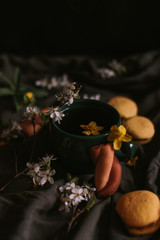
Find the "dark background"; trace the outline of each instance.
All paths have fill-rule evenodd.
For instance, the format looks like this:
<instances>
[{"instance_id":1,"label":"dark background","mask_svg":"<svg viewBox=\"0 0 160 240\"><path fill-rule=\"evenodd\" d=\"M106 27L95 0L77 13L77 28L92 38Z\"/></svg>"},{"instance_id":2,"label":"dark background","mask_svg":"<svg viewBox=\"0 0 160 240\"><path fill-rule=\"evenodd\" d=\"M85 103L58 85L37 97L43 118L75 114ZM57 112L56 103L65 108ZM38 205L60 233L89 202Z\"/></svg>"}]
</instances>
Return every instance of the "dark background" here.
<instances>
[{"instance_id":1,"label":"dark background","mask_svg":"<svg viewBox=\"0 0 160 240\"><path fill-rule=\"evenodd\" d=\"M55 0L57 1L38 3L35 7L31 2L24 2L16 6L9 3L4 8L1 4L0 19L0 53L11 53L24 55L41 54L57 55L64 54L86 54L109 55L123 55L152 50L159 49L160 45L160 24L159 9L155 2L145 2L137 0L133 1L123 0L102 1L94 0Z\"/></svg>"}]
</instances>

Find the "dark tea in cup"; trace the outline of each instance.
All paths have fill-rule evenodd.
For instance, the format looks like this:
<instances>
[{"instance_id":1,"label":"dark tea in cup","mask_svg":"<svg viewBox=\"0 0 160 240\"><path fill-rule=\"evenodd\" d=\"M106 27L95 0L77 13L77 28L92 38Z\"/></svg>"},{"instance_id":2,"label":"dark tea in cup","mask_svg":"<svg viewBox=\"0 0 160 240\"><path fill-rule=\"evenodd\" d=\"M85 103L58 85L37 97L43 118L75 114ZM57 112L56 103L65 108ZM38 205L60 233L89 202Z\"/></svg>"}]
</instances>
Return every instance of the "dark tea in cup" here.
<instances>
[{"instance_id":1,"label":"dark tea in cup","mask_svg":"<svg viewBox=\"0 0 160 240\"><path fill-rule=\"evenodd\" d=\"M118 123L117 122L115 118L114 120L112 114L107 114L109 113L104 110L106 109L96 108L98 107L93 105L92 107L88 106L76 108L69 108L63 111L63 112L65 115L61 121L60 124L57 124L57 128L58 127L64 131L72 134L81 135L79 136L85 135L81 132L83 132L83 129L79 126L83 125L87 125L92 121L96 122L97 126L102 126L103 128L104 129L100 131L100 135L101 134L107 133L111 126Z\"/></svg>"}]
</instances>

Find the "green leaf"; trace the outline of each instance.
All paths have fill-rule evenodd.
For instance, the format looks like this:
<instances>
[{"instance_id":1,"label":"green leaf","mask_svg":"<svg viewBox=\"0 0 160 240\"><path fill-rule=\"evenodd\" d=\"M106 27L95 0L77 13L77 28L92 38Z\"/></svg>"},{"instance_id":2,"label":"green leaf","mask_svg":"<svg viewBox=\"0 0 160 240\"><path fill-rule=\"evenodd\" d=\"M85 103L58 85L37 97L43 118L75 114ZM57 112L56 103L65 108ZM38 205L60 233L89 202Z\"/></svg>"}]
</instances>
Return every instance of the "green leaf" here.
<instances>
[{"instance_id":1,"label":"green leaf","mask_svg":"<svg viewBox=\"0 0 160 240\"><path fill-rule=\"evenodd\" d=\"M19 90L20 82L20 69L18 68L15 69L14 79L16 88L16 92L20 91Z\"/></svg>"},{"instance_id":2,"label":"green leaf","mask_svg":"<svg viewBox=\"0 0 160 240\"><path fill-rule=\"evenodd\" d=\"M0 96L5 96L14 95L14 91L12 89L6 88L0 88Z\"/></svg>"},{"instance_id":3,"label":"green leaf","mask_svg":"<svg viewBox=\"0 0 160 240\"><path fill-rule=\"evenodd\" d=\"M14 96L14 103L17 111L21 109L22 108L22 104L19 100L17 96Z\"/></svg>"},{"instance_id":4,"label":"green leaf","mask_svg":"<svg viewBox=\"0 0 160 240\"><path fill-rule=\"evenodd\" d=\"M1 78L10 86L12 90L15 90L15 88L14 84L10 78L5 75L1 72L0 73L0 78Z\"/></svg>"},{"instance_id":5,"label":"green leaf","mask_svg":"<svg viewBox=\"0 0 160 240\"><path fill-rule=\"evenodd\" d=\"M47 96L48 96L48 91L44 89L32 89L31 91L33 92L36 98L43 98Z\"/></svg>"},{"instance_id":6,"label":"green leaf","mask_svg":"<svg viewBox=\"0 0 160 240\"><path fill-rule=\"evenodd\" d=\"M30 101L30 102L29 106L32 107L36 105L36 99L33 97Z\"/></svg>"},{"instance_id":7,"label":"green leaf","mask_svg":"<svg viewBox=\"0 0 160 240\"><path fill-rule=\"evenodd\" d=\"M86 207L87 210L89 211L94 205L96 201L96 196L94 195L88 203Z\"/></svg>"},{"instance_id":8,"label":"green leaf","mask_svg":"<svg viewBox=\"0 0 160 240\"><path fill-rule=\"evenodd\" d=\"M42 124L41 125L43 126L49 122L49 116L42 112L40 115L41 121L42 119Z\"/></svg>"},{"instance_id":9,"label":"green leaf","mask_svg":"<svg viewBox=\"0 0 160 240\"><path fill-rule=\"evenodd\" d=\"M67 181L69 181L70 182L72 178L72 177L70 173L67 173Z\"/></svg>"},{"instance_id":10,"label":"green leaf","mask_svg":"<svg viewBox=\"0 0 160 240\"><path fill-rule=\"evenodd\" d=\"M79 180L79 178L78 177L74 177L73 179L72 177L71 183L76 183L77 184Z\"/></svg>"},{"instance_id":11,"label":"green leaf","mask_svg":"<svg viewBox=\"0 0 160 240\"><path fill-rule=\"evenodd\" d=\"M24 103L28 105L30 102L29 98L27 97L29 96L24 95L23 97Z\"/></svg>"}]
</instances>

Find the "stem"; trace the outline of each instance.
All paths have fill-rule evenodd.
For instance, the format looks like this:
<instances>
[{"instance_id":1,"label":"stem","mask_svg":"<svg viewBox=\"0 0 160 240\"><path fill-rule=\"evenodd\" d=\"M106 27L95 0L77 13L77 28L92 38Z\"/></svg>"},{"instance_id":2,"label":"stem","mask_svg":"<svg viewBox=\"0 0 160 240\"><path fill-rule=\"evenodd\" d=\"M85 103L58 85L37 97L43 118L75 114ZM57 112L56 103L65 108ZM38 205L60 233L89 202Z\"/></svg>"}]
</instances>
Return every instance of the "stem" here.
<instances>
[{"instance_id":1,"label":"stem","mask_svg":"<svg viewBox=\"0 0 160 240\"><path fill-rule=\"evenodd\" d=\"M29 161L30 163L32 161L34 150L36 142L36 138L35 127L34 119L32 119L32 123L34 132L34 136L32 137L34 137L33 141L32 148Z\"/></svg>"},{"instance_id":2,"label":"stem","mask_svg":"<svg viewBox=\"0 0 160 240\"><path fill-rule=\"evenodd\" d=\"M9 184L13 182L13 180L20 176L20 175L24 174L27 169L26 167L24 170L17 174L8 182L1 188L0 187L0 192L4 190Z\"/></svg>"},{"instance_id":3,"label":"stem","mask_svg":"<svg viewBox=\"0 0 160 240\"><path fill-rule=\"evenodd\" d=\"M16 109L17 112L21 107L20 103L19 103L16 95L14 95L13 100L14 98L14 102Z\"/></svg>"},{"instance_id":4,"label":"stem","mask_svg":"<svg viewBox=\"0 0 160 240\"><path fill-rule=\"evenodd\" d=\"M75 213L77 208L74 208L71 221L70 221L68 225L67 232L66 240L68 239L69 235L69 234L74 223L79 216L83 213L84 213L87 208L86 207L82 209L78 212L77 212L76 216Z\"/></svg>"},{"instance_id":5,"label":"stem","mask_svg":"<svg viewBox=\"0 0 160 240\"><path fill-rule=\"evenodd\" d=\"M34 138L36 134L35 133L35 122L34 121L35 119L33 117L32 122L34 134Z\"/></svg>"},{"instance_id":6,"label":"stem","mask_svg":"<svg viewBox=\"0 0 160 240\"><path fill-rule=\"evenodd\" d=\"M15 148L14 147L12 144L9 144L9 145L12 149L14 155L15 165L15 173L18 174L18 160L17 162L18 159Z\"/></svg>"}]
</instances>

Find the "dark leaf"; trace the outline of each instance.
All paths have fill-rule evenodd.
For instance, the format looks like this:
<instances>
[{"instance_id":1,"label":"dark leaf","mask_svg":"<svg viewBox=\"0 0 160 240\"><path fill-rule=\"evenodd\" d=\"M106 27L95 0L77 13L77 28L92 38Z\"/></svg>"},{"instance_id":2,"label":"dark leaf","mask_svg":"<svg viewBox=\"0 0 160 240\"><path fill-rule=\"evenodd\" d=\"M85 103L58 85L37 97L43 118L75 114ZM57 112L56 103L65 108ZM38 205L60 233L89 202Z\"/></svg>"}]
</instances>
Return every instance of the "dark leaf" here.
<instances>
[{"instance_id":1,"label":"dark leaf","mask_svg":"<svg viewBox=\"0 0 160 240\"><path fill-rule=\"evenodd\" d=\"M14 93L12 89L6 88L0 88L0 96L5 96L14 95Z\"/></svg>"},{"instance_id":2,"label":"dark leaf","mask_svg":"<svg viewBox=\"0 0 160 240\"><path fill-rule=\"evenodd\" d=\"M11 88L13 91L15 89L14 82L13 84L12 80L1 72L0 73L0 78L4 80Z\"/></svg>"},{"instance_id":3,"label":"dark leaf","mask_svg":"<svg viewBox=\"0 0 160 240\"><path fill-rule=\"evenodd\" d=\"M14 81L15 79L16 92L20 91L19 90L20 84L20 70L21 69L17 68L15 70Z\"/></svg>"}]
</instances>

